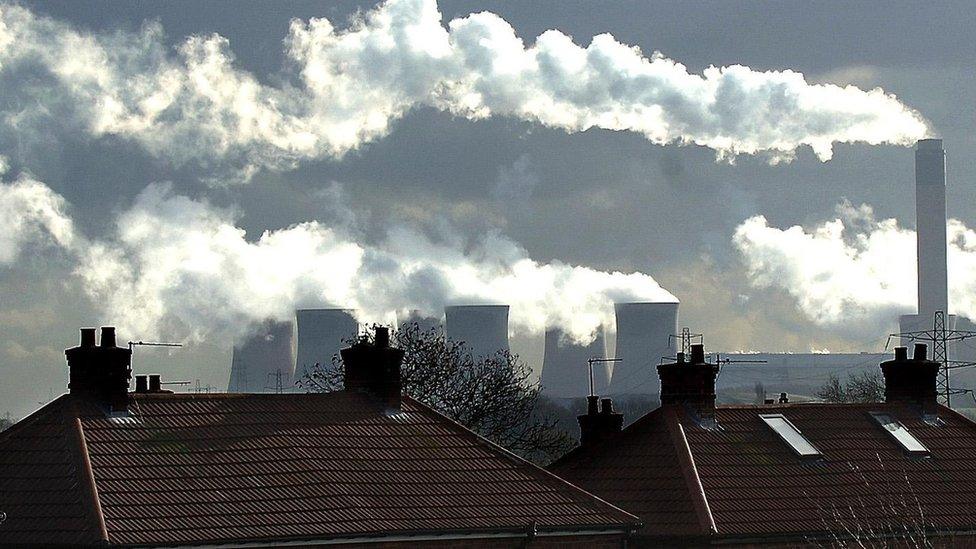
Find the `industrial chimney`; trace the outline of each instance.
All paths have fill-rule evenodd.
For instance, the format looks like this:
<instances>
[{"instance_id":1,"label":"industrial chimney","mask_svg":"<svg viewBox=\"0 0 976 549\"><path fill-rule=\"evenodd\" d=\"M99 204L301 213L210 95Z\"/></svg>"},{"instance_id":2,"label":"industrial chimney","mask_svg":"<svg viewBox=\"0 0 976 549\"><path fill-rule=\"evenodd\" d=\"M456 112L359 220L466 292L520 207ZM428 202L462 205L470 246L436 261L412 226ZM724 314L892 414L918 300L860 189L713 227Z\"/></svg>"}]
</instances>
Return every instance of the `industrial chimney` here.
<instances>
[{"instance_id":1,"label":"industrial chimney","mask_svg":"<svg viewBox=\"0 0 976 549\"><path fill-rule=\"evenodd\" d=\"M946 207L946 159L942 139L925 139L917 142L915 153L916 211L918 273L918 314L924 318L931 318L937 310L948 313L947 292L947 256Z\"/></svg>"},{"instance_id":2,"label":"industrial chimney","mask_svg":"<svg viewBox=\"0 0 976 549\"><path fill-rule=\"evenodd\" d=\"M606 351L603 326L600 326L593 341L586 345L573 343L560 328L551 328L546 331L541 386L545 395L554 398L575 398L590 394L588 360L592 358L606 358ZM609 382L609 373L606 362L593 363L593 390L596 395L606 392Z\"/></svg>"},{"instance_id":3,"label":"industrial chimney","mask_svg":"<svg viewBox=\"0 0 976 549\"><path fill-rule=\"evenodd\" d=\"M499 351L509 351L508 326L509 305L462 305L460 306L449 306L445 308L446 326L446 336L453 340L465 342L474 358L492 356Z\"/></svg>"},{"instance_id":4,"label":"industrial chimney","mask_svg":"<svg viewBox=\"0 0 976 549\"><path fill-rule=\"evenodd\" d=\"M924 139L917 142L915 152L916 212L917 246L917 314L902 315L899 319L899 328L902 333L932 330L936 311L944 311L947 330L956 329L957 317L948 313L947 276L946 193L946 157L942 139ZM907 346L913 342L912 337L903 337L901 344Z\"/></svg>"},{"instance_id":5,"label":"industrial chimney","mask_svg":"<svg viewBox=\"0 0 976 549\"><path fill-rule=\"evenodd\" d=\"M332 357L345 347L345 341L353 338L357 335L359 327L353 310L332 308L330 309L300 309L296 311L297 331L297 356L294 370L296 378L300 378L316 364L327 366L331 364Z\"/></svg>"},{"instance_id":6,"label":"industrial chimney","mask_svg":"<svg viewBox=\"0 0 976 549\"><path fill-rule=\"evenodd\" d=\"M654 368L662 357L674 354L669 345L670 336L677 333L678 315L678 303L655 302L635 302L631 303L615 303L616 329L616 343L615 358L621 359L613 365L608 393L612 395L637 394L655 394L657 386L654 376Z\"/></svg>"},{"instance_id":7,"label":"industrial chimney","mask_svg":"<svg viewBox=\"0 0 976 549\"><path fill-rule=\"evenodd\" d=\"M131 377L131 357L132 351L128 348L121 348L116 345L115 327L102 327L100 344L96 346L95 328L82 328L80 345L66 350L65 353L69 369L69 394L92 400L105 408L108 412L123 412L127 410L129 381Z\"/></svg>"}]
</instances>

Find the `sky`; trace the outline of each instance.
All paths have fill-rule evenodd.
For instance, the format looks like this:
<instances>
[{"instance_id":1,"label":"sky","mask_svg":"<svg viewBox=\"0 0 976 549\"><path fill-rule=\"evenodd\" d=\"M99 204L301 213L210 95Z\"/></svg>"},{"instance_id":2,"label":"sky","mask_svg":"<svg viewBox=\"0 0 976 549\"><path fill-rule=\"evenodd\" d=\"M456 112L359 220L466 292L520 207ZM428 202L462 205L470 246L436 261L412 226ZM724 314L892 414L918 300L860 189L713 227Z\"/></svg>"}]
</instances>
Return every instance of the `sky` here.
<instances>
[{"instance_id":1,"label":"sky","mask_svg":"<svg viewBox=\"0 0 976 549\"><path fill-rule=\"evenodd\" d=\"M0 410L20 417L65 388L64 349L76 344L78 326L118 324L121 338L184 342L180 351L137 350L133 368L163 371L164 377L225 386L233 342L261 317L287 317L296 306L337 305L359 309L363 321L387 321L398 308L436 311L446 303L511 303L513 348L538 367L544 327L559 324L581 341L612 320L612 300L680 300L680 324L703 334L709 350L879 351L899 314L913 311L915 297L913 144L920 137L943 137L948 156L950 310L976 317L976 203L971 185L976 167L973 11L967 2L893 3L884 7L826 3L497 2L400 0L388 2L32 2L0 4L0 280Z\"/></svg>"}]
</instances>

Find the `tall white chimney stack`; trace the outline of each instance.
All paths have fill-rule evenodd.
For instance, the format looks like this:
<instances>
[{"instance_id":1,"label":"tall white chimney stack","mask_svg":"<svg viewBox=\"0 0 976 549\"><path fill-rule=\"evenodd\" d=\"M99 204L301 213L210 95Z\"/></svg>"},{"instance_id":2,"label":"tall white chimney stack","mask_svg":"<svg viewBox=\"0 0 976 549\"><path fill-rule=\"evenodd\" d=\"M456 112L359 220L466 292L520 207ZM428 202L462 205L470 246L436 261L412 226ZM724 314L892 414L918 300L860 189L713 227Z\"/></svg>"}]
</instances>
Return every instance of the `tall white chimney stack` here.
<instances>
[{"instance_id":1,"label":"tall white chimney stack","mask_svg":"<svg viewBox=\"0 0 976 549\"><path fill-rule=\"evenodd\" d=\"M924 319L931 319L936 311L947 312L947 274L946 187L946 160L942 139L924 139L917 142L915 153L916 199L917 254L918 262L918 315Z\"/></svg>"}]
</instances>

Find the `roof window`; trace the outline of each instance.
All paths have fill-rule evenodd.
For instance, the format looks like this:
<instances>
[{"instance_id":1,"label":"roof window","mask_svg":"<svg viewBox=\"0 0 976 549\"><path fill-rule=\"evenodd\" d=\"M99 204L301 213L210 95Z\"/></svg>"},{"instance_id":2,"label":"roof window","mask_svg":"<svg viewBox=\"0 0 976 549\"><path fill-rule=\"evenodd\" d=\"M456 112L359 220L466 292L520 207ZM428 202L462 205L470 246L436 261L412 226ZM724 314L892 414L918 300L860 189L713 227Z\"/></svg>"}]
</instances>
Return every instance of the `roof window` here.
<instances>
[{"instance_id":1,"label":"roof window","mask_svg":"<svg viewBox=\"0 0 976 549\"><path fill-rule=\"evenodd\" d=\"M870 414L899 445L906 453L916 456L929 456L930 452L916 437L911 434L903 424L887 413L875 412L870 412Z\"/></svg>"},{"instance_id":2,"label":"roof window","mask_svg":"<svg viewBox=\"0 0 976 549\"><path fill-rule=\"evenodd\" d=\"M760 414L760 418L785 442L789 445L794 452L801 457L806 458L816 458L822 456L821 452L782 414Z\"/></svg>"}]
</instances>

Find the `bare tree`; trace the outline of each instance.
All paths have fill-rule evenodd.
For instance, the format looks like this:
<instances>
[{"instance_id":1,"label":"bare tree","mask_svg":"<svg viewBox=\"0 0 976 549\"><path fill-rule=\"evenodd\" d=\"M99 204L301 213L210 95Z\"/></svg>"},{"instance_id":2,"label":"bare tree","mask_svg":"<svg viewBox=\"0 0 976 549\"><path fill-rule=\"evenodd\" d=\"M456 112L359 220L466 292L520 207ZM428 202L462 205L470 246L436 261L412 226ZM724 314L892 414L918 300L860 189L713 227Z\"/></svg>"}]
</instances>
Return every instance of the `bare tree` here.
<instances>
[{"instance_id":1,"label":"bare tree","mask_svg":"<svg viewBox=\"0 0 976 549\"><path fill-rule=\"evenodd\" d=\"M546 463L561 455L572 446L572 438L556 427L556 420L540 394L540 388L529 381L530 369L517 355L504 351L485 357L473 357L465 343L448 339L436 328L422 330L413 322L391 333L391 340L404 351L401 379L404 392L484 437L515 453L538 463ZM324 392L342 389L344 365L338 353L328 365L317 364L307 370L298 385L310 391Z\"/></svg>"},{"instance_id":2,"label":"bare tree","mask_svg":"<svg viewBox=\"0 0 976 549\"><path fill-rule=\"evenodd\" d=\"M0 417L0 432L1 432L12 426L16 422L12 420L9 411L2 417Z\"/></svg>"},{"instance_id":3,"label":"bare tree","mask_svg":"<svg viewBox=\"0 0 976 549\"><path fill-rule=\"evenodd\" d=\"M837 375L831 375L818 391L817 396L825 402L842 403L861 403L880 402L884 400L884 380L879 372L862 372L858 374L850 373L847 378L846 383L842 383Z\"/></svg>"}]
</instances>

